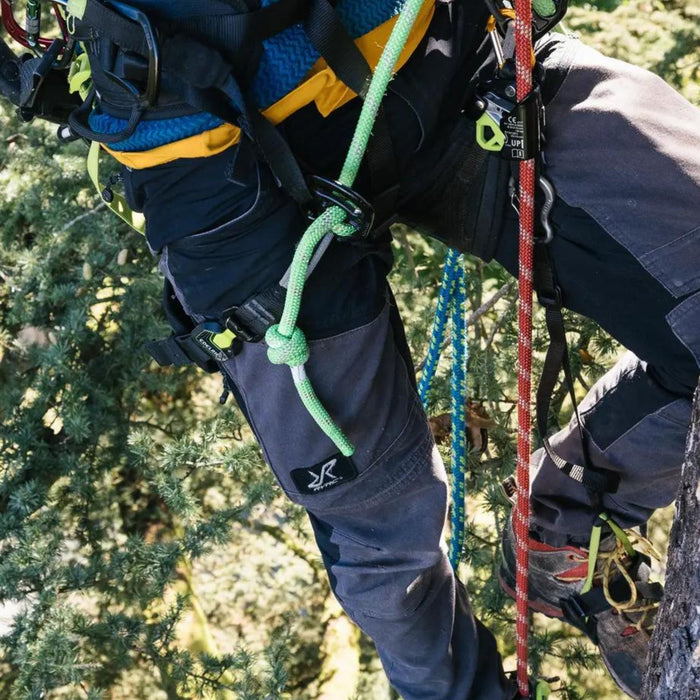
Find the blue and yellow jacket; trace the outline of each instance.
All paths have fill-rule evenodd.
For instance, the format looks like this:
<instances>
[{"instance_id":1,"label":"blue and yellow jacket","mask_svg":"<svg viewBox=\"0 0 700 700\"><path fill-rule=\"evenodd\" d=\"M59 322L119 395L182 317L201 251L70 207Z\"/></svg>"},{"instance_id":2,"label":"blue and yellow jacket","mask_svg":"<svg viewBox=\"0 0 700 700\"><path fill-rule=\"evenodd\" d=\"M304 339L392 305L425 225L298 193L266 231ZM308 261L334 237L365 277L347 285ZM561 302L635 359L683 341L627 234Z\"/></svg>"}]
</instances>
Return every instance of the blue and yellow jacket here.
<instances>
[{"instance_id":1,"label":"blue and yellow jacket","mask_svg":"<svg viewBox=\"0 0 700 700\"><path fill-rule=\"evenodd\" d=\"M355 97L355 93L337 78L326 62L314 49L301 24L297 24L266 40L258 72L252 84L253 99L264 116L273 124L278 124L296 111L313 102L322 115L326 116ZM121 163L137 169L159 165L181 158L190 158L214 155L237 143L240 137L240 128L209 114L200 113L171 119L142 121L129 138L105 148ZM403 0L340 0L336 7L339 17L372 69L376 66L403 4ZM406 62L425 34L434 11L434 2L425 2L397 65L397 70ZM132 3L147 11L154 11L171 19L177 19L179 3L175 0L136 0ZM90 127L101 133L116 133L123 129L127 122L97 111L90 116ZM263 7L275 0L262 0Z\"/></svg>"}]
</instances>

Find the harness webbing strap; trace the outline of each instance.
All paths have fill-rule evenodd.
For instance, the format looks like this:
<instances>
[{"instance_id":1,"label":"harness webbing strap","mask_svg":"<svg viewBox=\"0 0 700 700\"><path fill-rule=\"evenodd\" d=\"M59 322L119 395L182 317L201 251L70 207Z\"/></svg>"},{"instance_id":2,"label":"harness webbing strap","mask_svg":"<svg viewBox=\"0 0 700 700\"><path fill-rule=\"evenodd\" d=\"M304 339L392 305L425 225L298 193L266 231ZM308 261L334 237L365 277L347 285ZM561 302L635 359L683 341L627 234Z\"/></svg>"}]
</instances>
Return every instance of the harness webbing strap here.
<instances>
[{"instance_id":1,"label":"harness webbing strap","mask_svg":"<svg viewBox=\"0 0 700 700\"><path fill-rule=\"evenodd\" d=\"M309 190L306 180L297 160L287 142L274 126L262 115L256 109L248 109L248 116L249 122L252 128L251 140L258 148L282 188L289 194L305 209L312 200L312 195Z\"/></svg>"},{"instance_id":2,"label":"harness webbing strap","mask_svg":"<svg viewBox=\"0 0 700 700\"><path fill-rule=\"evenodd\" d=\"M594 507L597 511L602 510L601 493L614 493L617 489L620 477L614 472L594 466L587 455L587 441L578 409L568 352L566 333L562 312L562 304L561 293L557 283L548 244L540 239L535 244L534 257L534 288L537 293L540 304L545 307L545 319L550 340L537 391L536 407L537 425L545 450L556 467L566 475L584 485L588 491ZM548 436L548 417L551 398L562 367L566 384L573 406L584 456L583 465L571 462L561 457L551 445Z\"/></svg>"},{"instance_id":3,"label":"harness webbing strap","mask_svg":"<svg viewBox=\"0 0 700 700\"><path fill-rule=\"evenodd\" d=\"M309 12L304 24L305 29L313 46L326 61L328 65L345 84L361 97L365 96L371 80L372 72L366 60L345 28L332 4L327 0L311 0Z\"/></svg>"},{"instance_id":4,"label":"harness webbing strap","mask_svg":"<svg viewBox=\"0 0 700 700\"><path fill-rule=\"evenodd\" d=\"M160 366L183 366L195 364L205 371L212 373L218 371L218 366L210 355L191 341L191 334L187 334L180 336L172 335L167 338L156 340L146 341L142 346Z\"/></svg>"},{"instance_id":5,"label":"harness webbing strap","mask_svg":"<svg viewBox=\"0 0 700 700\"><path fill-rule=\"evenodd\" d=\"M371 70L366 60L341 22L335 9L329 0L312 0L305 24L305 29L314 47L321 55L340 80L362 99L366 97L372 76ZM380 222L387 218L392 211L398 194L398 188L393 187L397 181L397 167L388 123L384 108L380 106L375 123L370 145L366 155L372 189L374 207Z\"/></svg>"},{"instance_id":6,"label":"harness webbing strap","mask_svg":"<svg viewBox=\"0 0 700 700\"><path fill-rule=\"evenodd\" d=\"M244 54L254 42L259 42L271 37L292 25L304 20L310 0L279 0L258 10L238 13L229 8L228 13L209 14L201 6L191 17L170 21L159 22L158 26L168 33L173 34L176 41L183 35L204 40L210 47L226 52L229 56L241 54L241 58L250 58ZM148 53L149 47L142 32L134 30L134 23L116 11L95 0L88 0L85 11L79 19L98 30L92 38L97 39L101 34L125 50L144 55ZM166 36L164 43L172 39Z\"/></svg>"}]
</instances>

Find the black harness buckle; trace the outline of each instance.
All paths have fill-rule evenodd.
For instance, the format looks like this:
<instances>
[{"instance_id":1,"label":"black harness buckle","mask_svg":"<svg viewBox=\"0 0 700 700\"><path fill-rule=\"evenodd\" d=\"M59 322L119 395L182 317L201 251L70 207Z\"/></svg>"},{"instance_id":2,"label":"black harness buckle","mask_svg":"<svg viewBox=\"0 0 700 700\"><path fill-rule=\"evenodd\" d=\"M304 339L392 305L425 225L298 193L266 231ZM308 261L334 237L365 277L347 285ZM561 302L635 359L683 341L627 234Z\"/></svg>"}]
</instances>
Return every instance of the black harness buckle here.
<instances>
[{"instance_id":1,"label":"black harness buckle","mask_svg":"<svg viewBox=\"0 0 700 700\"><path fill-rule=\"evenodd\" d=\"M286 290L279 285L273 286L253 295L240 304L227 308L222 315L223 325L238 338L243 341L253 343L261 342L269 328L280 320L283 312Z\"/></svg>"},{"instance_id":2,"label":"black harness buckle","mask_svg":"<svg viewBox=\"0 0 700 700\"><path fill-rule=\"evenodd\" d=\"M237 337L246 342L256 343L261 341L264 336L264 331L254 330L248 326L246 322L241 319L238 315L240 311L240 306L233 306L226 310L224 314L226 328L233 332Z\"/></svg>"},{"instance_id":3,"label":"black harness buckle","mask_svg":"<svg viewBox=\"0 0 700 700\"><path fill-rule=\"evenodd\" d=\"M141 91L130 81L120 77L112 72L104 72L107 77L129 92L136 98L139 108L144 110L155 105L158 95L160 71L160 54L156 32L151 22L146 14L132 6L116 0L106 0L105 4L139 26L145 38L148 49L147 64L147 76L145 89Z\"/></svg>"},{"instance_id":4,"label":"black harness buckle","mask_svg":"<svg viewBox=\"0 0 700 700\"><path fill-rule=\"evenodd\" d=\"M309 218L314 219L330 206L338 206L347 214L347 222L357 229L351 238L368 238L372 230L375 216L374 208L370 202L350 187L331 179L315 175L310 177L309 188L317 201L319 206L317 210L309 212Z\"/></svg>"}]
</instances>

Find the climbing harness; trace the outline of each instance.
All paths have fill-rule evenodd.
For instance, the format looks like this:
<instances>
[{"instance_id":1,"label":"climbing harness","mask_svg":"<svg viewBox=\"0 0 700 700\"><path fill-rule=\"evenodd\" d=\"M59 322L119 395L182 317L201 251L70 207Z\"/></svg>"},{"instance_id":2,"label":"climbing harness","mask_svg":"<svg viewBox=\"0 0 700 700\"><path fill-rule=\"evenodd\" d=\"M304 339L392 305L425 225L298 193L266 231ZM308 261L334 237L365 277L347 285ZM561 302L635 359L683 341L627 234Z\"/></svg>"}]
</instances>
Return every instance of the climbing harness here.
<instances>
[{"instance_id":1,"label":"climbing harness","mask_svg":"<svg viewBox=\"0 0 700 700\"><path fill-rule=\"evenodd\" d=\"M98 155L102 147L124 163L144 162L136 152L119 152L119 144L134 137L138 126L148 121L204 114L212 116L211 133L221 130L221 139L210 155L238 142L240 151L253 151L267 163L279 184L313 220L297 247L292 263L279 283L224 311L220 319L193 325L166 284L164 292L175 332L170 338L147 344L160 365L195 363L210 372L239 352L242 342L267 341L270 362L288 365L300 398L311 415L344 456L353 455L354 447L320 402L304 370L310 353L303 332L296 326L305 282L334 238L366 238L396 205L395 166L381 101L393 73L410 52L405 48L423 7L423 0L409 0L393 24L385 49L371 64L346 33L329 0L278 0L255 11L238 13L218 0L202 0L193 15L179 21L157 20L119 0L70 0L51 3L62 37L55 40L42 36L41 4L35 0L26 2L26 27L23 31L15 20L12 0L0 0L1 19L8 33L34 54L18 58L0 41L0 92L17 105L23 118L41 117L60 123L59 137L65 140L81 137L92 141L87 170L104 201L133 227L143 230L143 220L132 213L110 179L104 182L99 175ZM537 394L537 425L547 453L560 470L586 487L603 525L611 528L631 558L629 538L602 512L602 495L616 490L618 475L590 464L576 465L558 456L547 439L548 405L562 367L578 418L568 358L561 297L548 249L554 234L549 217L556 193L540 168L543 114L539 83L543 77L531 43L555 25L566 12L566 0L516 0L514 9L496 0L485 0L493 15L487 29L496 61L495 75L478 86L475 105L477 142L483 150L513 163L510 195L520 217L518 417L517 495L513 521L517 540L517 619L518 685L521 696L529 697L527 650L528 614L527 592L533 288L543 306L551 340ZM274 125L303 105L281 106L286 97L261 113L246 90L260 62L262 42L300 22L329 69L353 94L336 101L336 105L356 94L363 100L362 111L338 181L306 175ZM466 464L466 274L463 257L452 248L446 258L428 361L418 389L424 404L435 372L449 314L452 326L452 435L453 502L450 562L456 569L464 542L464 487ZM564 603L567 618L594 637L590 619L602 601L620 600L619 591L593 586L600 533L593 530L588 581L582 592ZM110 133L95 130L90 122L97 95L122 124ZM374 198L369 202L352 188L363 158L367 162ZM175 159L181 153L177 144L147 158ZM624 578L632 607L640 586ZM193 135L179 139L198 149L202 141ZM641 591L642 598L652 600L657 590ZM585 434L579 423L582 443L586 449ZM547 692L538 685L538 698Z\"/></svg>"},{"instance_id":2,"label":"climbing harness","mask_svg":"<svg viewBox=\"0 0 700 700\"><path fill-rule=\"evenodd\" d=\"M333 237L348 238L366 237L373 228L375 207L352 189L380 110L382 99L421 7L423 0L409 0L397 20L368 87L363 90L363 105L344 165L337 181L316 177L311 179L309 185L319 208L313 221L300 240L290 267L278 286L285 300L280 313L279 303L270 314L270 304L257 303L256 299L245 301L242 308L259 310L253 317L265 331L264 335L268 348L268 358L275 364L287 364L301 400L309 413L323 431L334 443L344 456L354 454L354 447L320 402L305 371L305 364L310 354L303 331L296 325L306 279ZM166 340L173 352L181 351L179 358L189 357L207 346L210 358L222 361L231 356L234 337L250 327L250 322L231 326L233 316L228 309L224 314L221 326L198 327L184 337ZM151 344L149 349L161 349L164 363L169 361L166 345L155 346ZM260 340L258 331L248 340ZM261 320L260 309L268 314ZM241 307L236 307L235 312L240 315Z\"/></svg>"}]
</instances>

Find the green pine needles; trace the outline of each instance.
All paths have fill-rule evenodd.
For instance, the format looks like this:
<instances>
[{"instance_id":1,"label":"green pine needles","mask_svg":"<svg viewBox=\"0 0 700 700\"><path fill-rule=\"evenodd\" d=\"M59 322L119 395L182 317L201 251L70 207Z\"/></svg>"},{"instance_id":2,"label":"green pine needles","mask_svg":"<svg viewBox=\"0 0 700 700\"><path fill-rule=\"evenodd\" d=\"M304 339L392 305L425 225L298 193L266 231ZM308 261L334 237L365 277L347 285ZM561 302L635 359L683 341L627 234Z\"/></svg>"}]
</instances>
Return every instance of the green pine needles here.
<instances>
[{"instance_id":1,"label":"green pine needles","mask_svg":"<svg viewBox=\"0 0 700 700\"><path fill-rule=\"evenodd\" d=\"M370 642L347 623L334 602L304 514L281 496L239 412L230 404L220 408L221 379L189 369L158 368L141 348L143 341L169 333L159 308L161 282L144 241L100 206L85 173L83 145L58 146L51 126L20 123L8 111L0 113L0 650L0 700L232 698L246 700L341 698L387 700L391 697ZM486 454L473 450L468 481L468 532L460 575L467 581L477 613L496 633L511 668L515 612L495 582L498 534L507 508L497 483L514 469L516 319L514 287L499 266L474 261L469 276L470 347L469 390L493 421ZM634 0L611 13L573 7L568 22L573 29L600 24L615 37L629 21L645 28L613 43L621 58L628 43L635 62L640 53L692 97L697 88L686 42L698 20L681 2L648 14ZM397 228L393 283L417 364L424 357L444 250L440 245ZM593 648L568 628L536 616L531 657L536 670L561 677L559 698L619 698L600 670ZM610 366L620 349L590 321L569 317L571 362L579 396ZM431 393L431 415L446 411L449 404L448 352ZM562 386L552 401L552 425L566 421L572 408ZM540 361L547 337L540 319L535 328L535 355Z\"/></svg>"}]
</instances>

